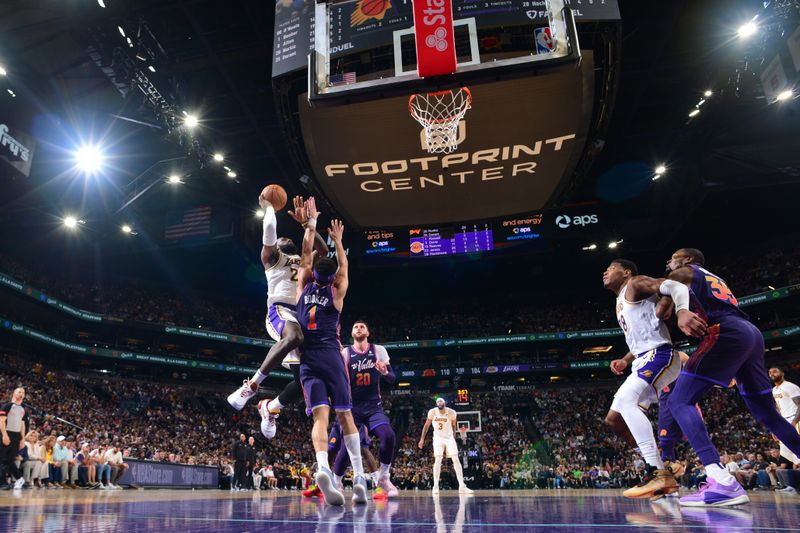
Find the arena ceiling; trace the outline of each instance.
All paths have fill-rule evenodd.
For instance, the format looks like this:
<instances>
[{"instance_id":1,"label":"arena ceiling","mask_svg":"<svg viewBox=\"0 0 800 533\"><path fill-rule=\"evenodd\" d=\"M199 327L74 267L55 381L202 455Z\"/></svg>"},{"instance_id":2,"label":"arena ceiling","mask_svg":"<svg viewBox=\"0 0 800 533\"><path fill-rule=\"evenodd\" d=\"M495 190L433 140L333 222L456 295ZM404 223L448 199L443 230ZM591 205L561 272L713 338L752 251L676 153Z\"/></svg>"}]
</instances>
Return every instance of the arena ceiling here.
<instances>
[{"instance_id":1,"label":"arena ceiling","mask_svg":"<svg viewBox=\"0 0 800 533\"><path fill-rule=\"evenodd\" d=\"M121 216L136 220L145 233L150 219L173 206L214 200L246 213L254 211L257 192L267 183L280 183L292 194L306 193L287 151L285 129L276 112L270 73L274 11L270 2L235 0L223 4L191 0L105 0L105 9L95 2L52 0L40 2L17 2L0 4L0 61L8 73L0 83L15 92L17 99L0 92L0 110L18 113L20 105L31 106L39 117L31 127L41 137L34 172L29 178L3 179L1 226L11 240L25 237L15 230L21 225L51 225L68 209L79 209L83 217L98 224L97 239L117 239ZM624 211L631 223L619 231L664 243L699 206L720 210L713 200L717 191L750 187L768 188L798 183L798 164L792 140L797 134L797 106L765 107L764 97L752 71L742 69L743 44L735 40L735 29L762 5L757 1L675 2L641 2L622 1L622 59L617 98L601 153L590 171L566 200L566 204L605 205ZM150 69L147 75L174 111L196 113L201 122L191 139L166 124L143 91L119 74L120 61L107 51L128 39ZM70 150L89 140L105 142L109 159L105 175L89 179L68 171ZM147 186L174 172L187 176L183 187ZM687 117L708 88L713 91L698 117ZM669 170L658 183L650 182L652 169L664 162ZM638 178L619 181L626 164L638 168ZM223 153L228 170L208 159L213 152ZM125 210L120 208L139 193L138 199Z\"/></svg>"}]
</instances>

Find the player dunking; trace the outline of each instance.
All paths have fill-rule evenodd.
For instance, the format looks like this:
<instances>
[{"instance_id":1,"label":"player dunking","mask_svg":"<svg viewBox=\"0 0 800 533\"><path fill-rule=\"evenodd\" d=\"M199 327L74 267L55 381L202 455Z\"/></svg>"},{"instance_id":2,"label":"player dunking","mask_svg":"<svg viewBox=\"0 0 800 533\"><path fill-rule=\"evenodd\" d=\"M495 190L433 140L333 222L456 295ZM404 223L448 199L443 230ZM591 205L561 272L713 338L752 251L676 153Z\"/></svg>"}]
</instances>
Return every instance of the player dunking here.
<instances>
[{"instance_id":1,"label":"player dunking","mask_svg":"<svg viewBox=\"0 0 800 533\"><path fill-rule=\"evenodd\" d=\"M749 498L741 486L720 463L720 456L711 441L702 418L694 405L714 386L728 387L734 377L744 402L755 418L765 426L796 455L800 455L800 434L778 413L772 394L772 385L764 365L764 337L758 329L739 308L737 300L723 279L704 268L704 255L697 249L686 248L677 250L668 261L669 281L674 287L671 295L675 305L679 326L682 330L688 321L694 321L690 308L700 315L702 341L690 358L672 390L668 403L669 408L706 470L709 480L697 493L681 498L680 503L686 506L730 506L749 502Z\"/></svg>"},{"instance_id":2,"label":"player dunking","mask_svg":"<svg viewBox=\"0 0 800 533\"><path fill-rule=\"evenodd\" d=\"M240 411L250 398L255 395L260 384L272 370L280 364L291 371L296 378L288 384L277 398L259 403L259 411L262 417L261 430L266 438L272 439L276 432L275 419L284 406L298 401L302 395L299 380L299 358L296 351L303 341L303 336L296 318L297 277L301 258L292 240L287 238L277 238L276 217L274 207L261 195L258 203L264 211L261 259L268 284L268 312L265 322L268 333L276 342L269 350L262 364L251 379L244 381L243 385L228 397L229 405ZM294 210L288 212L298 223L305 224L306 218L303 198L297 195L294 199ZM327 256L328 249L323 238L315 234L314 248L319 257Z\"/></svg>"},{"instance_id":3,"label":"player dunking","mask_svg":"<svg viewBox=\"0 0 800 533\"><path fill-rule=\"evenodd\" d=\"M656 315L661 281L638 274L638 269L633 262L623 259L618 259L611 262L603 275L604 286L616 294L616 314L630 351L629 355L634 356L631 373L615 395L606 420L622 438L631 435L648 466L642 483L625 491L623 495L629 498L657 498L677 491L678 487L672 471L665 467L657 447L651 424L640 406L647 407L658 399L664 387L672 383L678 376L681 366L681 358L674 352L667 325ZM614 423L620 415L624 423ZM626 356L622 361L627 363L630 357Z\"/></svg>"},{"instance_id":4,"label":"player dunking","mask_svg":"<svg viewBox=\"0 0 800 533\"><path fill-rule=\"evenodd\" d=\"M315 238L318 213L314 199L310 198L306 203L307 224L303 241L297 288L297 315L304 337L300 367L300 377L308 412L313 415L312 439L318 466L315 481L328 504L344 505L344 496L334 485L328 458L328 421L332 406L342 427L344 444L349 454L354 473L352 501L356 503L367 503L367 490L360 448L360 438L351 412L352 402L348 373L340 352L339 327L340 316L348 286L348 261L342 242L344 227L340 221L332 220L329 234L335 245L339 269L331 258L323 257L312 263L312 249Z\"/></svg>"},{"instance_id":5,"label":"player dunking","mask_svg":"<svg viewBox=\"0 0 800 533\"><path fill-rule=\"evenodd\" d=\"M357 320L352 327L351 335L354 341L353 345L342 349L342 355L348 368L353 402L353 417L356 424L366 426L372 436L380 440L379 456L380 466L377 483L387 498L398 497L398 492L390 479L390 468L394 457L396 436L384 411L380 391L381 379L391 385L395 380L395 375L391 367L388 353L383 346L369 343L369 328L364 320ZM344 451L340 451L334 466L335 481L338 485L347 468L347 463Z\"/></svg>"},{"instance_id":6,"label":"player dunking","mask_svg":"<svg viewBox=\"0 0 800 533\"><path fill-rule=\"evenodd\" d=\"M457 411L447 407L444 399L440 397L436 399L436 407L429 410L427 418L423 428L421 437L418 443L418 448L423 449L427 432L430 426L434 426L433 439L434 462L433 473L434 482L432 492L435 495L439 493L439 484L443 455L447 455L451 459L458 482L460 494L470 494L474 492L467 487L464 481L463 469L458 457L458 448L454 437L456 429Z\"/></svg>"}]
</instances>

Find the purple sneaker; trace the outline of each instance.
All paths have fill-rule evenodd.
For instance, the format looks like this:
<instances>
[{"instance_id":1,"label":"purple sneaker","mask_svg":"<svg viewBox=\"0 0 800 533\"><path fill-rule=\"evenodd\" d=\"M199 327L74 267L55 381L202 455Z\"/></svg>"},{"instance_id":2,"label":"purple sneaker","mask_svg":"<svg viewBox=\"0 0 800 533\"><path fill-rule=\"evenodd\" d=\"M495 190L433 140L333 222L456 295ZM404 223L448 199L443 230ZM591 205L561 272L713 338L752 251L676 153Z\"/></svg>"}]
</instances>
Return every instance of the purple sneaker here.
<instances>
[{"instance_id":1,"label":"purple sneaker","mask_svg":"<svg viewBox=\"0 0 800 533\"><path fill-rule=\"evenodd\" d=\"M739 483L735 481L729 485L724 485L720 484L714 479L709 477L706 483L701 483L700 487L698 492L691 494L680 499L681 506L700 507L715 507L739 505L749 503L749 499L744 490Z\"/></svg>"}]
</instances>

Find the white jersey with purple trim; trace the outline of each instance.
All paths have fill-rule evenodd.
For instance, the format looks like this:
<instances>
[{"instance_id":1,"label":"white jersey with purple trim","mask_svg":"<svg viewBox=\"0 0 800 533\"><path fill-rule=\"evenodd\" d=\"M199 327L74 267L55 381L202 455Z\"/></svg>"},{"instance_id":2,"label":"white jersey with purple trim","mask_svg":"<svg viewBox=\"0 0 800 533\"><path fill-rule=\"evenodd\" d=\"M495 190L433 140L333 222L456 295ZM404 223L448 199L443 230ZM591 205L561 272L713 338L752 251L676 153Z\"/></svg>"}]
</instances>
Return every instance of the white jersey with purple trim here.
<instances>
[{"instance_id":1,"label":"white jersey with purple trim","mask_svg":"<svg viewBox=\"0 0 800 533\"><path fill-rule=\"evenodd\" d=\"M301 259L299 255L288 255L277 249L277 259L275 264L265 270L265 274L268 284L268 296L267 307L277 303L282 303L295 306L297 298L297 281L299 265Z\"/></svg>"},{"instance_id":2,"label":"white jersey with purple trim","mask_svg":"<svg viewBox=\"0 0 800 533\"><path fill-rule=\"evenodd\" d=\"M628 285L627 283L620 291L616 301L616 315L620 326L624 333L629 350L636 356L644 353L663 345L671 345L671 338L666 324L656 316L655 311L659 299L659 295L653 295L646 299L635 302L628 301L625 297Z\"/></svg>"},{"instance_id":3,"label":"white jersey with purple trim","mask_svg":"<svg viewBox=\"0 0 800 533\"><path fill-rule=\"evenodd\" d=\"M444 414L437 408L433 408L429 410L427 418L430 420L433 428L433 437L441 439L454 439L453 422L457 417L456 411L446 406Z\"/></svg>"}]
</instances>

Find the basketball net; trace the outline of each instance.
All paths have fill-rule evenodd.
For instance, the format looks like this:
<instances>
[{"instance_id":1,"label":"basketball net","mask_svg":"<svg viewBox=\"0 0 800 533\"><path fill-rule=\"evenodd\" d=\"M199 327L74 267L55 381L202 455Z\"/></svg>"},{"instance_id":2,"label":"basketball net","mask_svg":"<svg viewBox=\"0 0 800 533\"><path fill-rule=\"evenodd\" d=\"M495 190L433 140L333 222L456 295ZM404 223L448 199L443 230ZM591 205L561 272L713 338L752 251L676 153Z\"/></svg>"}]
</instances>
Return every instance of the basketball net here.
<instances>
[{"instance_id":1,"label":"basketball net","mask_svg":"<svg viewBox=\"0 0 800 533\"><path fill-rule=\"evenodd\" d=\"M465 426L460 426L458 429L461 439L463 443L466 443L467 437L467 427Z\"/></svg>"},{"instance_id":2,"label":"basketball net","mask_svg":"<svg viewBox=\"0 0 800 533\"><path fill-rule=\"evenodd\" d=\"M427 149L429 153L452 153L458 146L458 136L459 122L464 116L467 110L471 108L472 98L470 90L465 87L462 88L423 94L413 94L409 100L409 109L411 116L421 124L425 132Z\"/></svg>"}]
</instances>

